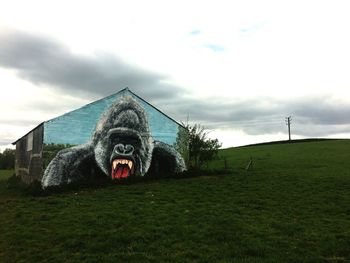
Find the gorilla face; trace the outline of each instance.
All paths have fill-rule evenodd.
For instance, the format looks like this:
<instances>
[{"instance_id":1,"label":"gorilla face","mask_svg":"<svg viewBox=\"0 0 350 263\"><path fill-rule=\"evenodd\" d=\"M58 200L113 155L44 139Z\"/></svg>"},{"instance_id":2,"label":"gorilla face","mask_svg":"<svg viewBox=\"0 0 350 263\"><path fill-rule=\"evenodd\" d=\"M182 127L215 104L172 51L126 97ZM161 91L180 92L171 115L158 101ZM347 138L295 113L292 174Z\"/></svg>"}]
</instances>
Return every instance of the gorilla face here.
<instances>
[{"instance_id":1,"label":"gorilla face","mask_svg":"<svg viewBox=\"0 0 350 263\"><path fill-rule=\"evenodd\" d=\"M110 108L100 120L97 126L93 139L96 162L103 172L112 179L120 179L132 176L143 176L147 171L151 162L153 143L149 129L147 118L145 112L137 103L133 98L125 98Z\"/></svg>"},{"instance_id":2,"label":"gorilla face","mask_svg":"<svg viewBox=\"0 0 350 263\"><path fill-rule=\"evenodd\" d=\"M141 139L135 134L130 131L129 130L129 134L125 134L125 131L121 132L117 129L110 130L108 135L110 144L113 148L113 149L110 155L110 174L112 179L116 179L125 178L135 175L135 171L141 172L139 168L141 162L139 150L141 146Z\"/></svg>"}]
</instances>

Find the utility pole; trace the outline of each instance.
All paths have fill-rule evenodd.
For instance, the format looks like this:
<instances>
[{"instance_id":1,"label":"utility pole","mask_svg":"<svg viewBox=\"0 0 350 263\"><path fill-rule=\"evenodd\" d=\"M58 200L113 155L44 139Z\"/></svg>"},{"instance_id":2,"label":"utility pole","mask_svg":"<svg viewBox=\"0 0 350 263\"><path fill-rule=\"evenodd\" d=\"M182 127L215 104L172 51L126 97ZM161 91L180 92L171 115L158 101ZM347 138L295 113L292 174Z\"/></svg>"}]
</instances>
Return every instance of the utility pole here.
<instances>
[{"instance_id":1,"label":"utility pole","mask_svg":"<svg viewBox=\"0 0 350 263\"><path fill-rule=\"evenodd\" d=\"M291 133L290 128L291 120L291 116L287 116L289 117L286 117L286 124L288 127L289 142L290 140L291 142Z\"/></svg>"}]
</instances>

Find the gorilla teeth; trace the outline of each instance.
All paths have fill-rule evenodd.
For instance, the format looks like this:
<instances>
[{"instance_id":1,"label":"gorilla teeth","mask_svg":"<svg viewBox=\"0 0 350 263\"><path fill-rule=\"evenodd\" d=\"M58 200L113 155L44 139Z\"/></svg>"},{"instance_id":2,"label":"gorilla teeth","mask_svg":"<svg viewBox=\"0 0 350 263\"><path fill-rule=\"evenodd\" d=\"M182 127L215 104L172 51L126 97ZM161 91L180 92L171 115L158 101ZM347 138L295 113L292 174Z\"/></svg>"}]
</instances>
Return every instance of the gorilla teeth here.
<instances>
[{"instance_id":1,"label":"gorilla teeth","mask_svg":"<svg viewBox=\"0 0 350 263\"><path fill-rule=\"evenodd\" d=\"M117 165L120 164L127 164L129 166L130 170L131 170L133 166L133 162L131 160L123 159L115 159L113 162L113 169L116 169Z\"/></svg>"}]
</instances>

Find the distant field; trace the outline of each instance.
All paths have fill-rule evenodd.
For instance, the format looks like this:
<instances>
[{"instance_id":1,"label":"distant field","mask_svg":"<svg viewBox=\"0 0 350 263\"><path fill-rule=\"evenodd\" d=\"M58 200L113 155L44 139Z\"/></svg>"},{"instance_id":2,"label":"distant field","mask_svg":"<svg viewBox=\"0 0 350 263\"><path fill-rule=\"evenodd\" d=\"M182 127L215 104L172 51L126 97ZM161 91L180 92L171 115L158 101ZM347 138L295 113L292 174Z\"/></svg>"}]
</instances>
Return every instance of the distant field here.
<instances>
[{"instance_id":1,"label":"distant field","mask_svg":"<svg viewBox=\"0 0 350 263\"><path fill-rule=\"evenodd\" d=\"M33 196L14 189L8 189L5 178L12 172L0 172L0 262L208 262L350 262L350 140L297 143L299 144L264 145L227 149L220 151L220 159L209 164L208 168L224 168L226 159L227 175L202 176L188 179L163 179L127 185L118 185L64 192L47 196ZM252 157L253 165L249 171L244 170Z\"/></svg>"}]
</instances>

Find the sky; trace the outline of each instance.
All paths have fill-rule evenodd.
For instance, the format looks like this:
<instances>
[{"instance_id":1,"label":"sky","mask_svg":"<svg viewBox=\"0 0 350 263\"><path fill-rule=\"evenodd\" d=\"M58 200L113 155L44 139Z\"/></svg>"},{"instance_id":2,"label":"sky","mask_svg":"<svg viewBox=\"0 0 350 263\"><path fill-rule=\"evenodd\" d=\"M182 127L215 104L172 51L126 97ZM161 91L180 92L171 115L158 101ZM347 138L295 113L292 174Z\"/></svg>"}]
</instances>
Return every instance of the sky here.
<instances>
[{"instance_id":1,"label":"sky","mask_svg":"<svg viewBox=\"0 0 350 263\"><path fill-rule=\"evenodd\" d=\"M285 118L291 116L291 129L292 139L311 138L350 138L350 30L349 1L282 1L253 1L249 0L213 1L152 1L92 1L4 1L0 0L0 150L10 147L10 143L21 137L40 123L116 92L126 87L178 121L202 124L209 132L209 136L218 139L226 147L289 139Z\"/></svg>"}]
</instances>

